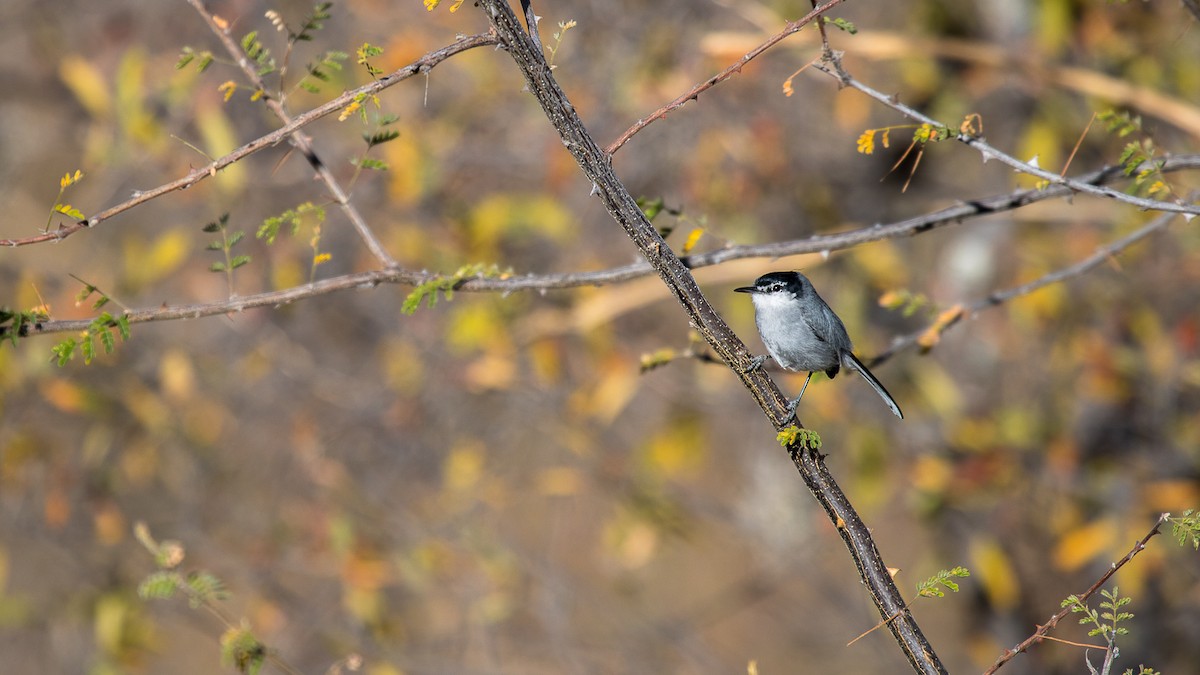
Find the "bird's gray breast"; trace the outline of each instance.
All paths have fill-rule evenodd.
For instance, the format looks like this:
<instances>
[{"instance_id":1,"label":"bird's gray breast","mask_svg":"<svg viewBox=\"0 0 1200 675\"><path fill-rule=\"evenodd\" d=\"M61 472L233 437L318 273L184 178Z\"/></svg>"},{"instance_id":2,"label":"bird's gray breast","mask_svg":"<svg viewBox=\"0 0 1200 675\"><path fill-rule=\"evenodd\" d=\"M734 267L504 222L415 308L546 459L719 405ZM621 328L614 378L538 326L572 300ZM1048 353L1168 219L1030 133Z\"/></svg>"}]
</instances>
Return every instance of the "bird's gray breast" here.
<instances>
[{"instance_id":1,"label":"bird's gray breast","mask_svg":"<svg viewBox=\"0 0 1200 675\"><path fill-rule=\"evenodd\" d=\"M840 365L840 348L848 348L849 339L845 337L845 327L831 325L831 321L839 323L829 310L830 317L821 316L806 317L801 303L784 296L763 294L752 297L756 310L756 323L763 341L772 357L784 368L796 371L824 371ZM825 338L818 337L813 328L822 332Z\"/></svg>"}]
</instances>

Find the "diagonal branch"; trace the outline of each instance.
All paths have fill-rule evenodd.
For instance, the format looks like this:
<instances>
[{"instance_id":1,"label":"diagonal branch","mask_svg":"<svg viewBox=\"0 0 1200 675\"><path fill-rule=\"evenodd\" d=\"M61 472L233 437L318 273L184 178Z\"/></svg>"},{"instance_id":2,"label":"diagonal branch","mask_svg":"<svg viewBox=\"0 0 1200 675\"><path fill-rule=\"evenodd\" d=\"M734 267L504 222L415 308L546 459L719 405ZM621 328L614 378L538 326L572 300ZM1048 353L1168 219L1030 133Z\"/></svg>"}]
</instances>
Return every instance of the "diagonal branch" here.
<instances>
[{"instance_id":1,"label":"diagonal branch","mask_svg":"<svg viewBox=\"0 0 1200 675\"><path fill-rule=\"evenodd\" d=\"M1134 196L1100 185L1095 185L1049 171L1020 160L995 148L980 137L958 132L952 137L981 153L985 161L994 159L1019 171L1047 181L1050 185L1066 187L1075 192L1108 198L1132 205L1144 210L1153 210L1194 215L1200 215L1200 205L1164 201ZM813 63L814 68L836 79L844 86L848 86L861 92L911 119L938 128L952 128L900 102L896 96L889 96L856 79L844 70L836 56L827 63Z\"/></svg>"},{"instance_id":2,"label":"diagonal branch","mask_svg":"<svg viewBox=\"0 0 1200 675\"><path fill-rule=\"evenodd\" d=\"M84 229L92 228L109 219L168 193L186 189L216 174L221 170L263 149L275 146L303 127L329 115L341 111L359 97L373 95L415 75L426 72L453 56L476 47L495 45L499 42L494 34L486 33L464 37L444 47L428 53L411 63L379 79L343 94L295 118L280 128L248 143L209 164L194 169L186 176L145 191L136 191L131 198L81 221L64 225L42 234L21 238L0 239L0 247L17 247L49 242L57 242Z\"/></svg>"},{"instance_id":3,"label":"diagonal branch","mask_svg":"<svg viewBox=\"0 0 1200 675\"><path fill-rule=\"evenodd\" d=\"M650 124L693 100L698 100L699 94L739 73L746 64L786 38L799 31L810 23L818 16L845 0L831 0L817 7L800 19L787 23L784 29L769 38L748 52L743 57L720 72L699 84L649 115L637 121L604 149L606 154L612 155L630 140L636 134Z\"/></svg>"},{"instance_id":4,"label":"diagonal branch","mask_svg":"<svg viewBox=\"0 0 1200 675\"><path fill-rule=\"evenodd\" d=\"M1141 539L1135 543L1133 547L1123 558L1112 564L1098 580L1083 593L1077 596L1080 601L1085 601L1098 590L1122 567L1129 562L1146 547L1151 538L1160 533L1160 528L1169 519L1170 513L1163 513L1159 517L1152 529ZM1034 634L1011 649L1005 651L989 669L985 671L985 675L992 675L1014 657L1047 638L1049 631L1056 627L1057 623L1071 612L1069 605L1048 619L1046 623L1038 626Z\"/></svg>"},{"instance_id":5,"label":"diagonal branch","mask_svg":"<svg viewBox=\"0 0 1200 675\"><path fill-rule=\"evenodd\" d=\"M896 339L887 349L868 361L873 366L887 360L899 352L910 347L932 332L938 337L951 327L983 310L997 306L1045 287L1083 274L1112 259L1127 248L1155 232L1165 228L1177 215L1165 212L1140 228L1106 246L1100 247L1091 256L1064 268L1058 269L1022 285L995 292L964 307L951 319L939 322L935 325Z\"/></svg>"},{"instance_id":6,"label":"diagonal branch","mask_svg":"<svg viewBox=\"0 0 1200 675\"><path fill-rule=\"evenodd\" d=\"M298 129L290 134L291 144L300 151L329 190L333 198L353 225L366 246L384 267L394 267L398 264L386 250L353 204L337 179L316 153L310 137ZM236 62L247 79L260 91L264 92L264 103L285 126L295 121L285 108L282 101L269 94L264 81L251 61L231 36L227 23L217 21L215 16L205 8L202 0L187 0L205 21L229 54Z\"/></svg>"},{"instance_id":7,"label":"diagonal branch","mask_svg":"<svg viewBox=\"0 0 1200 675\"><path fill-rule=\"evenodd\" d=\"M539 45L524 32L507 0L478 0L522 73L530 90L587 177L593 182L593 191L603 202L606 208L657 273L685 311L693 327L704 336L718 356L730 364L746 365L750 358L745 346L703 296L687 266L676 256L648 220L612 169L609 155L600 150L553 76ZM946 672L909 612L894 585L866 527L827 470L819 452L793 446L788 449L805 482L823 506L849 549L881 616L898 615L888 626L914 669L923 673ZM732 368L778 429L785 423L782 394L766 374Z\"/></svg>"}]
</instances>

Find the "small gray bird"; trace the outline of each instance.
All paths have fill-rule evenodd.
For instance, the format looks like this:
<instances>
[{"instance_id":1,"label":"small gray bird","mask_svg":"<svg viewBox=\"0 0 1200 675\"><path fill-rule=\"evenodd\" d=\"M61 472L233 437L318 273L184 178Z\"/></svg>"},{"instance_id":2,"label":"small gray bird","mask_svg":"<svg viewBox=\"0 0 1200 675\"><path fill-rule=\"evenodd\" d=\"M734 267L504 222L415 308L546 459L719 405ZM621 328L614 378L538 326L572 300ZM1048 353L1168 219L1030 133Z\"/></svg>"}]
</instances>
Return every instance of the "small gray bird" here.
<instances>
[{"instance_id":1,"label":"small gray bird","mask_svg":"<svg viewBox=\"0 0 1200 675\"><path fill-rule=\"evenodd\" d=\"M904 419L901 410L887 390L852 352L853 346L841 320L818 294L808 278L796 271L768 273L756 279L753 286L735 288L736 292L749 293L756 310L756 324L769 354L755 357L747 372L757 371L768 358L773 358L783 368L794 371L809 371L799 395L789 405L789 422L795 415L795 410L814 372L823 371L832 380L843 366L856 371L871 385L898 418Z\"/></svg>"}]
</instances>

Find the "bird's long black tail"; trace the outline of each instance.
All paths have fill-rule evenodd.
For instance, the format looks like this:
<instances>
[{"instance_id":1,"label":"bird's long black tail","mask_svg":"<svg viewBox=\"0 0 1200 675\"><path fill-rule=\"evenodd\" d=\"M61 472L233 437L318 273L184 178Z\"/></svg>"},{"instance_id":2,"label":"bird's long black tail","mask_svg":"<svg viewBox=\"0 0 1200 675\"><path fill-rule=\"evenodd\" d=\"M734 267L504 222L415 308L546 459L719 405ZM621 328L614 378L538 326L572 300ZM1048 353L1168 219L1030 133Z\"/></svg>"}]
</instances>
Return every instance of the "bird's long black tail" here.
<instances>
[{"instance_id":1,"label":"bird's long black tail","mask_svg":"<svg viewBox=\"0 0 1200 675\"><path fill-rule=\"evenodd\" d=\"M843 351L843 361L844 365L858 372L879 395L898 418L903 419L903 415L898 405L883 385L867 368L858 358L848 351Z\"/></svg>"}]
</instances>

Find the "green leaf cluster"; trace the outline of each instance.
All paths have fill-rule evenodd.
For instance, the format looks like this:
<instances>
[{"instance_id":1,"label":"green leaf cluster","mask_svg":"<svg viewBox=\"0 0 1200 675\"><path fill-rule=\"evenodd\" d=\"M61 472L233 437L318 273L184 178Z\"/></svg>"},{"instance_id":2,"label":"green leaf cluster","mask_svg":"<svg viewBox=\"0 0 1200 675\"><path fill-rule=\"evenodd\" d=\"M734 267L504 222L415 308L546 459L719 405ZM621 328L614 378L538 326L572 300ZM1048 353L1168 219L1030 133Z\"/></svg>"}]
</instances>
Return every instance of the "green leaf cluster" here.
<instances>
[{"instance_id":1,"label":"green leaf cluster","mask_svg":"<svg viewBox=\"0 0 1200 675\"><path fill-rule=\"evenodd\" d=\"M308 202L304 202L293 209L289 209L277 216L266 218L256 232L256 238L263 240L268 244L273 244L282 228L287 227L291 235L295 236L306 218L313 218L318 226L324 222L326 214L324 207Z\"/></svg>"},{"instance_id":2,"label":"green leaf cluster","mask_svg":"<svg viewBox=\"0 0 1200 675\"><path fill-rule=\"evenodd\" d=\"M1126 143L1118 159L1124 174L1134 179L1127 190L1128 194L1161 197L1172 193L1164 179L1162 169L1164 162L1160 159L1156 159L1157 149L1152 138L1140 138ZM1125 112L1109 110L1098 114L1096 119L1104 123L1107 131L1119 138L1124 138L1133 134L1142 132L1142 117Z\"/></svg>"},{"instance_id":3,"label":"green leaf cluster","mask_svg":"<svg viewBox=\"0 0 1200 675\"><path fill-rule=\"evenodd\" d=\"M195 61L198 73L203 73L212 64L214 57L210 51L206 50L198 52L189 46L183 47L179 58L175 66L176 70L181 70Z\"/></svg>"},{"instance_id":4,"label":"green leaf cluster","mask_svg":"<svg viewBox=\"0 0 1200 675\"><path fill-rule=\"evenodd\" d=\"M849 34L853 35L858 32L856 25L846 19L838 17L828 17L822 16L821 18L825 25L831 25Z\"/></svg>"},{"instance_id":5,"label":"green leaf cluster","mask_svg":"<svg viewBox=\"0 0 1200 675\"><path fill-rule=\"evenodd\" d=\"M312 12L306 16L304 21L298 31L294 33L289 33L289 42L309 41L313 41L313 36L317 31L322 30L324 26L323 22L332 17L329 11L333 4L332 2L321 2L314 5Z\"/></svg>"},{"instance_id":6,"label":"green leaf cluster","mask_svg":"<svg viewBox=\"0 0 1200 675\"><path fill-rule=\"evenodd\" d=\"M356 63L363 66L373 79L377 79L384 71L372 65L369 60L384 53L384 49L366 42L356 50Z\"/></svg>"},{"instance_id":7,"label":"green leaf cluster","mask_svg":"<svg viewBox=\"0 0 1200 675\"><path fill-rule=\"evenodd\" d=\"M258 31L252 31L244 36L241 42L241 46L245 55L258 65L257 74L261 76L268 74L276 70L276 63L269 49L258 39Z\"/></svg>"},{"instance_id":8,"label":"green leaf cluster","mask_svg":"<svg viewBox=\"0 0 1200 675\"><path fill-rule=\"evenodd\" d=\"M804 449L819 450L822 446L822 440L818 433L812 430L801 428L795 425L791 425L778 432L776 437L781 446L785 448L795 446Z\"/></svg>"},{"instance_id":9,"label":"green leaf cluster","mask_svg":"<svg viewBox=\"0 0 1200 675\"><path fill-rule=\"evenodd\" d=\"M266 647L250 630L248 626L243 626L231 628L224 633L220 641L221 649L221 660L223 665L237 669L241 673L248 675L258 675L266 661L267 653Z\"/></svg>"},{"instance_id":10,"label":"green leaf cluster","mask_svg":"<svg viewBox=\"0 0 1200 675\"><path fill-rule=\"evenodd\" d=\"M1105 124L1107 131L1121 138L1142 130L1142 120L1140 116L1136 116L1124 111L1119 112L1115 110L1110 109L1097 114L1097 120Z\"/></svg>"},{"instance_id":11,"label":"green leaf cluster","mask_svg":"<svg viewBox=\"0 0 1200 675\"><path fill-rule=\"evenodd\" d=\"M251 258L247 255L232 256L232 248L244 238L244 231L229 232L227 225L230 214L224 213L217 221L206 224L201 230L207 233L219 233L221 238L209 242L206 246L206 250L223 252L225 256L225 261L216 261L210 265L210 271L217 273L223 272L227 273L250 262Z\"/></svg>"},{"instance_id":12,"label":"green leaf cluster","mask_svg":"<svg viewBox=\"0 0 1200 675\"><path fill-rule=\"evenodd\" d=\"M1089 630L1088 636L1103 636L1111 645L1117 635L1124 635L1128 633L1127 629L1118 624L1134 617L1134 614L1118 610L1132 601L1131 597L1120 597L1118 588L1114 587L1112 591L1100 590L1104 599L1101 603L1102 612L1091 608L1077 596L1072 595L1062 601L1061 607L1065 608L1069 607L1072 613L1084 614L1079 620L1080 625L1091 625L1095 627Z\"/></svg>"},{"instance_id":13,"label":"green leaf cluster","mask_svg":"<svg viewBox=\"0 0 1200 675\"><path fill-rule=\"evenodd\" d=\"M1189 509L1184 511L1182 517L1171 518L1172 528L1172 536L1176 538L1181 546L1187 545L1189 538L1194 550L1200 550L1200 515L1195 510Z\"/></svg>"},{"instance_id":14,"label":"green leaf cluster","mask_svg":"<svg viewBox=\"0 0 1200 675\"><path fill-rule=\"evenodd\" d=\"M917 593L919 597L936 598L944 597L945 593L943 587L953 592L958 592L960 585L953 579L970 577L970 573L968 569L962 566L957 566L949 570L941 570L933 576L917 585Z\"/></svg>"},{"instance_id":15,"label":"green leaf cluster","mask_svg":"<svg viewBox=\"0 0 1200 675\"><path fill-rule=\"evenodd\" d=\"M42 309L36 309L21 311L16 311L0 306L0 338L8 340L15 348L18 338L26 336L30 326L37 327L39 323L49 320L49 314Z\"/></svg>"},{"instance_id":16,"label":"green leaf cluster","mask_svg":"<svg viewBox=\"0 0 1200 675\"><path fill-rule=\"evenodd\" d=\"M385 115L378 118L375 130L367 132L363 132L362 137L367 146L362 155L354 157L350 160L351 164L359 169L382 171L390 171L390 164L385 160L367 157L367 153L377 146L387 143L400 137L400 130L386 128L399 120L398 115Z\"/></svg>"},{"instance_id":17,"label":"green leaf cluster","mask_svg":"<svg viewBox=\"0 0 1200 675\"><path fill-rule=\"evenodd\" d=\"M297 83L296 87L315 94L320 92L320 87L309 79L328 83L331 78L329 71L339 71L343 70L342 62L350 55L341 51L331 50L325 52L316 63L310 62L306 67L308 74Z\"/></svg>"},{"instance_id":18,"label":"green leaf cluster","mask_svg":"<svg viewBox=\"0 0 1200 675\"><path fill-rule=\"evenodd\" d=\"M447 301L451 300L455 289L468 279L504 277L511 274L511 269L501 271L497 264L475 263L460 267L453 275L437 277L416 286L403 302L401 309L405 314L413 315L424 301L430 309L436 304L440 292Z\"/></svg>"},{"instance_id":19,"label":"green leaf cluster","mask_svg":"<svg viewBox=\"0 0 1200 675\"><path fill-rule=\"evenodd\" d=\"M83 355L85 364L90 365L96 354L96 342L99 341L106 353L111 353L115 350L116 339L114 329L124 342L130 338L129 319L127 315L115 317L105 312L92 320L77 340L73 338L67 338L51 348L58 366L63 367L80 351Z\"/></svg>"}]
</instances>

